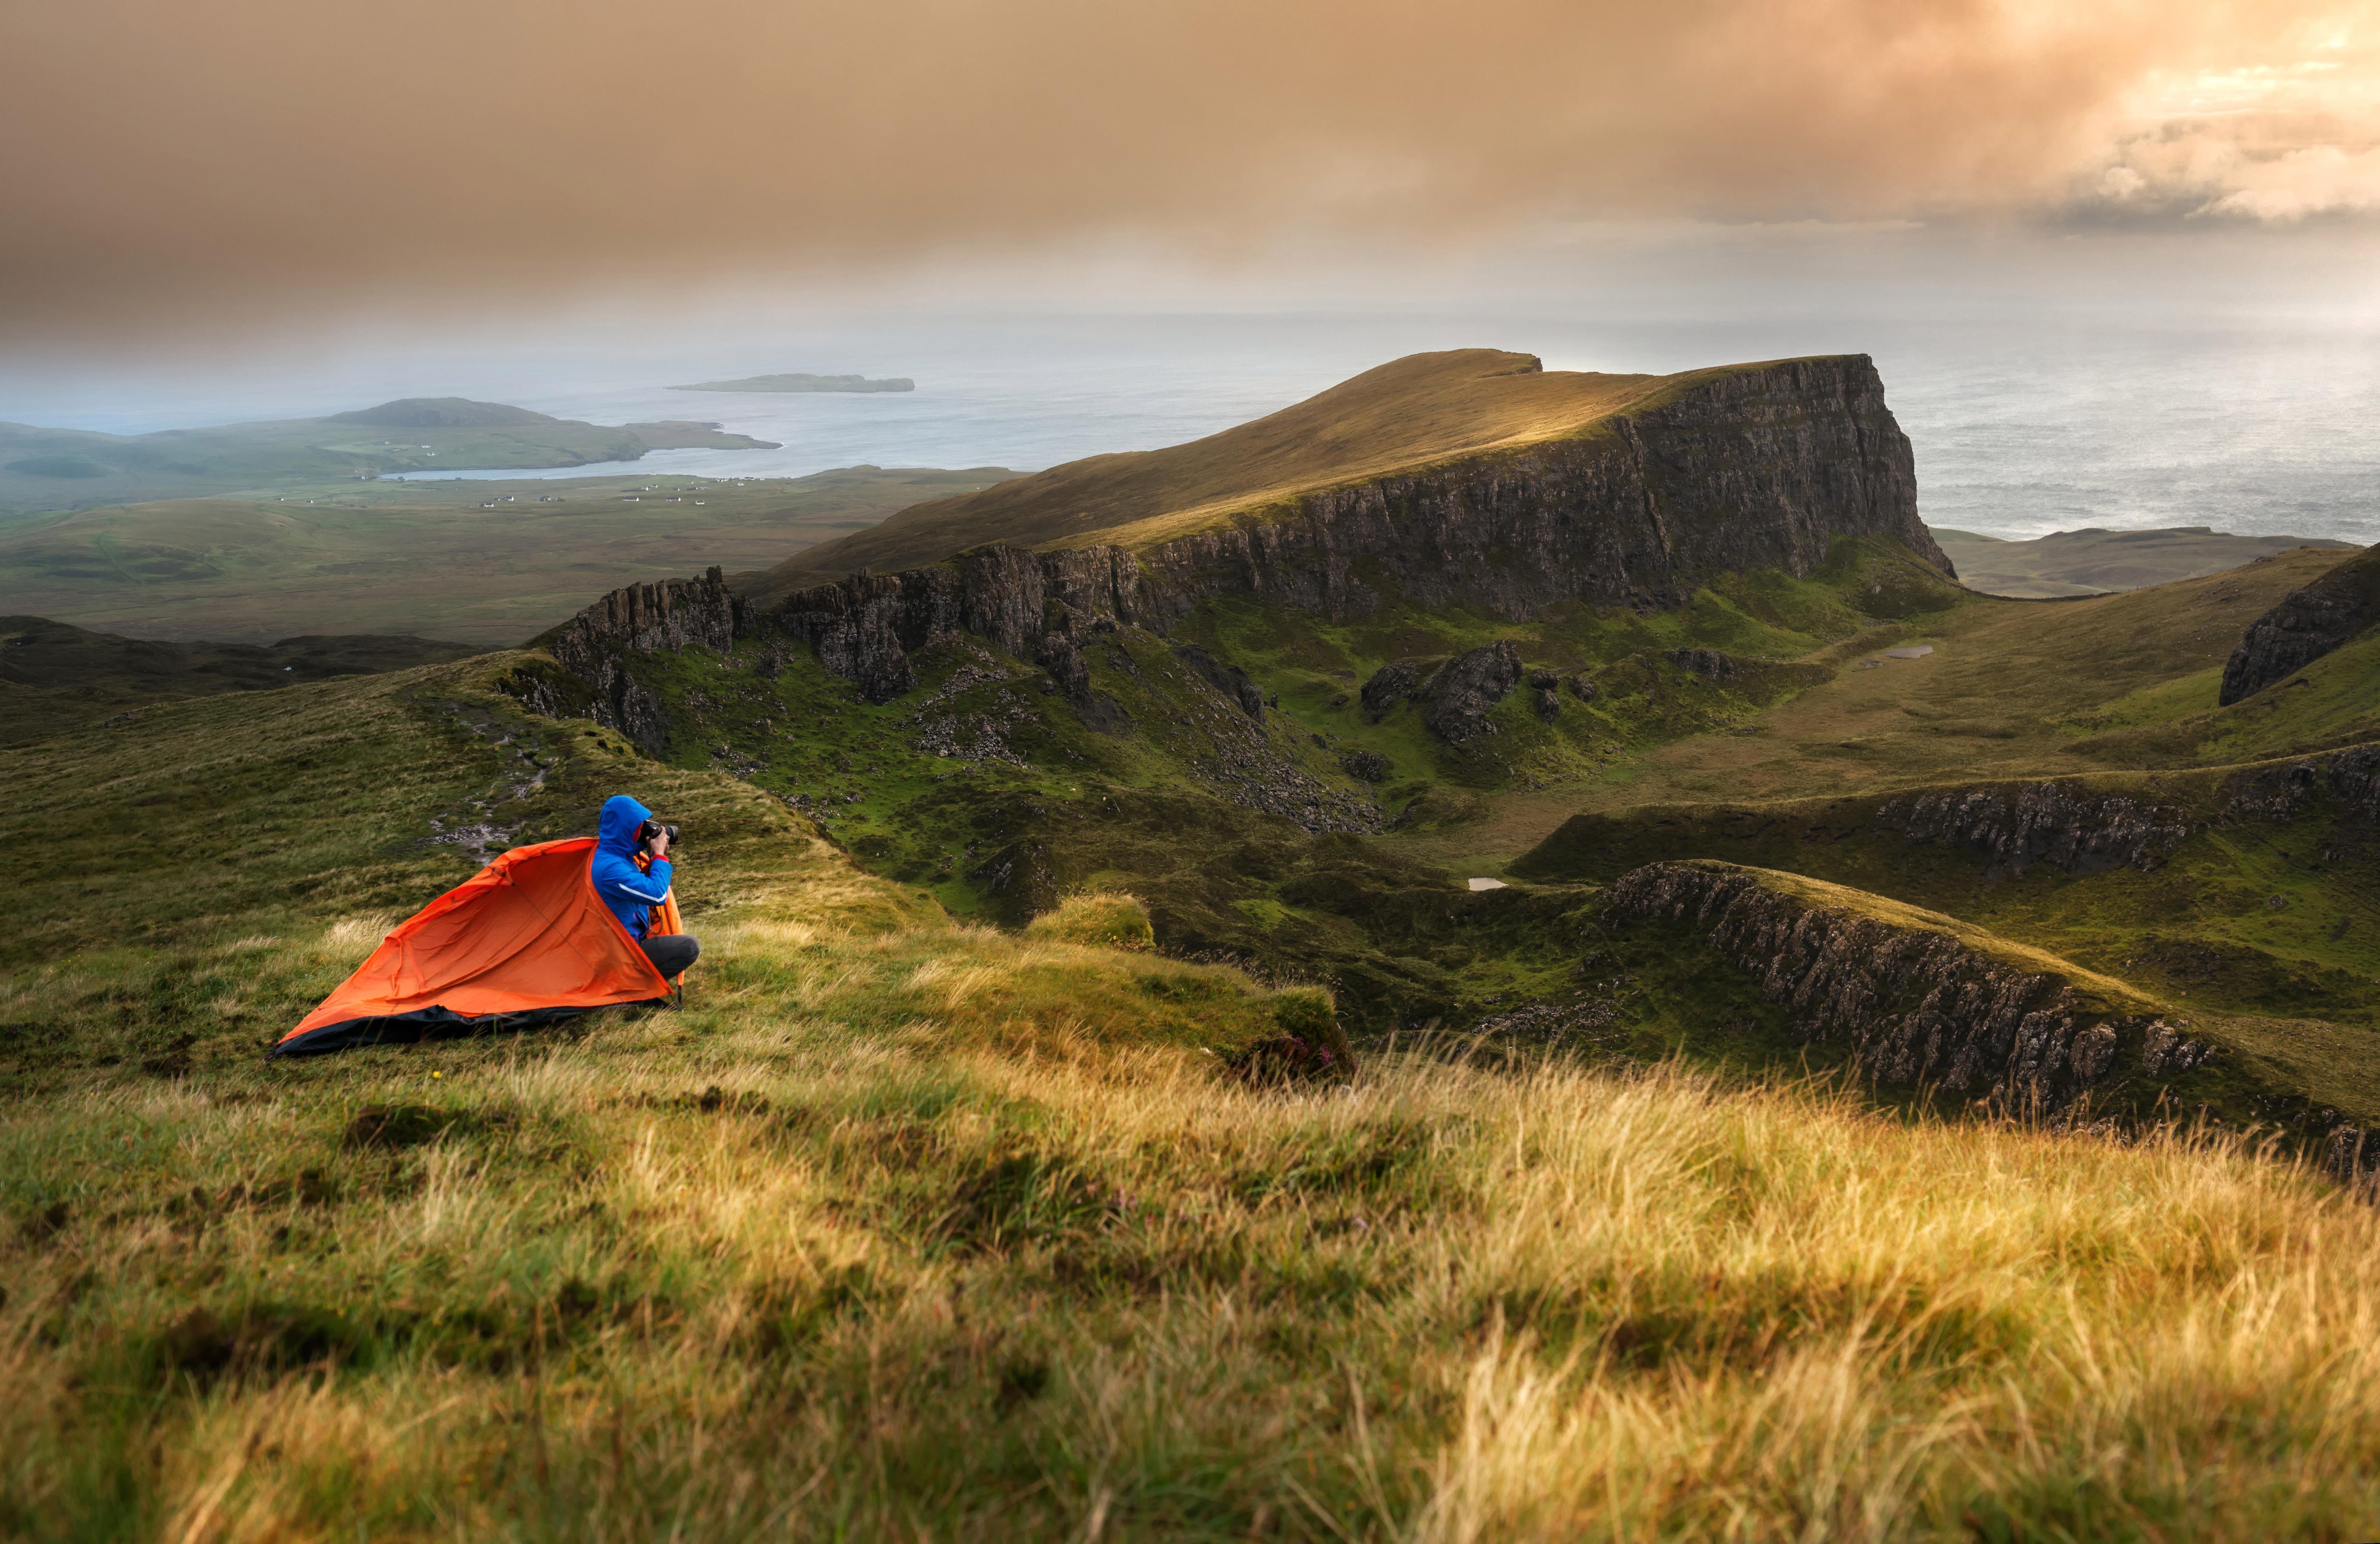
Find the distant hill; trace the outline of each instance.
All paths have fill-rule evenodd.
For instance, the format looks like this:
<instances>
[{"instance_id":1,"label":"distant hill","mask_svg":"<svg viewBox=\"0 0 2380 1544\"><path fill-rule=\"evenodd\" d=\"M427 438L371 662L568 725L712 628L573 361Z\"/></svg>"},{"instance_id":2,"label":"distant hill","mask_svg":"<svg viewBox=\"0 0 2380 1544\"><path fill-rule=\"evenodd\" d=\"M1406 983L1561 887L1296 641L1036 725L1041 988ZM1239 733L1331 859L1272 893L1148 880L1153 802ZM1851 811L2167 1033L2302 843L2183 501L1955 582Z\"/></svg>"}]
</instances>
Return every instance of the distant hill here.
<instances>
[{"instance_id":1,"label":"distant hill","mask_svg":"<svg viewBox=\"0 0 2380 1544\"><path fill-rule=\"evenodd\" d=\"M1367 484L1387 490L1397 480L1566 444L1630 456L1631 423L1697 395L1708 402L1680 416L1677 455L1697 463L1737 451L1704 444L1705 428L1733 421L1735 395L1767 395L1785 434L1815 423L1814 400L1824 398L1830 415L1862 393L1856 413L1881 413L1881 389L1865 357L1747 363L1662 376L1545 371L1535 355L1475 347L1406 357L1366 371L1290 407L1196 441L1159 450L1095 456L970 494L907 509L874 529L794 556L746 588L750 596L768 600L866 568L880 574L925 565L991 541L1044 549L1108 542L1138 553L1196 534L1291 519L1307 499ZM1821 495L1865 512L1876 491L1844 487ZM1895 535L1937 556L1913 517ZM1876 427L1906 453L1906 442L1886 414ZM1761 502L1779 510L1816 491L1806 489ZM1796 451L1768 458L1777 467L1796 461ZM1755 565L1764 559L1744 554L1730 561ZM1844 465L1861 459L1847 441Z\"/></svg>"},{"instance_id":2,"label":"distant hill","mask_svg":"<svg viewBox=\"0 0 2380 1544\"><path fill-rule=\"evenodd\" d=\"M490 427L555 423L565 421L529 409L456 397L395 399L370 408L332 415L320 421L388 427L420 428Z\"/></svg>"},{"instance_id":3,"label":"distant hill","mask_svg":"<svg viewBox=\"0 0 2380 1544\"><path fill-rule=\"evenodd\" d=\"M1933 528L1933 534L1968 587L1985 593L2018 598L2052 598L2129 590L2204 576L2300 547L2347 549L2354 544L2327 539L2289 536L2247 537L2194 527L2136 530L2082 529L2058 532L2028 541L2010 541L1956 529Z\"/></svg>"},{"instance_id":4,"label":"distant hill","mask_svg":"<svg viewBox=\"0 0 2380 1544\"><path fill-rule=\"evenodd\" d=\"M756 376L735 380L672 386L667 389L685 391L766 393L871 393L907 392L916 389L912 378L870 379L857 374L824 375L803 373L784 373Z\"/></svg>"},{"instance_id":5,"label":"distant hill","mask_svg":"<svg viewBox=\"0 0 2380 1544\"><path fill-rule=\"evenodd\" d=\"M605 426L553 418L520 407L458 398L410 398L327 418L248 423L127 435L0 422L0 512L57 509L367 480L393 473L434 469L544 468L638 459L651 450L674 448L764 449L775 443L722 432L709 422L674 421Z\"/></svg>"}]
</instances>

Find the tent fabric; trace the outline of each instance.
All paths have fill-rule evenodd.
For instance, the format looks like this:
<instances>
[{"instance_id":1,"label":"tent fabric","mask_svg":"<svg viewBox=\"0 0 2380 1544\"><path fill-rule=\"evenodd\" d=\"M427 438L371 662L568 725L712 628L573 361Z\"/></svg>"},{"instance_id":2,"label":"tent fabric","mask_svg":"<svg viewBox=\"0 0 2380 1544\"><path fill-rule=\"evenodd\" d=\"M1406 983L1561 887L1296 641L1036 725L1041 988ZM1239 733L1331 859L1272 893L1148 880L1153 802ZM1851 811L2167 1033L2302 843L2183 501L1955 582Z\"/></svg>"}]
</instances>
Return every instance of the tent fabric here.
<instances>
[{"instance_id":1,"label":"tent fabric","mask_svg":"<svg viewBox=\"0 0 2380 1544\"><path fill-rule=\"evenodd\" d=\"M305 1054L370 1043L521 1027L599 1007L663 998L671 989L596 894L589 873L597 841L583 837L512 849L396 928L349 979L273 1047L272 1055Z\"/></svg>"}]
</instances>

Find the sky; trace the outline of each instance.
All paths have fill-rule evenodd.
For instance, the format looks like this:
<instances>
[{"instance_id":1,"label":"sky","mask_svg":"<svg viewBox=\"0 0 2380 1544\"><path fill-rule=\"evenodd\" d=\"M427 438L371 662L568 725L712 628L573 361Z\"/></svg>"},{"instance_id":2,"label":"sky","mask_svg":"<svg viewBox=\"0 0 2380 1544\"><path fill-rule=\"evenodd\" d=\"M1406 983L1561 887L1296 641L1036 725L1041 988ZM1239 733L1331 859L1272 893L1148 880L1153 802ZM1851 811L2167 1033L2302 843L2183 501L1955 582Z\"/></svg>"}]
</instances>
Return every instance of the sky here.
<instances>
[{"instance_id":1,"label":"sky","mask_svg":"<svg viewBox=\"0 0 2380 1544\"><path fill-rule=\"evenodd\" d=\"M420 0L401 8L298 0L80 0L0 7L0 367L106 371L266 369L275 360L447 347L462 358L601 333L647 351L735 332L738 317L947 310L1493 310L1541 297L1643 310L1835 306L1873 282L1882 303L1940 310L2163 304L2370 317L2369 223L2380 211L2380 0L2332 6L2239 0Z\"/></svg>"}]
</instances>

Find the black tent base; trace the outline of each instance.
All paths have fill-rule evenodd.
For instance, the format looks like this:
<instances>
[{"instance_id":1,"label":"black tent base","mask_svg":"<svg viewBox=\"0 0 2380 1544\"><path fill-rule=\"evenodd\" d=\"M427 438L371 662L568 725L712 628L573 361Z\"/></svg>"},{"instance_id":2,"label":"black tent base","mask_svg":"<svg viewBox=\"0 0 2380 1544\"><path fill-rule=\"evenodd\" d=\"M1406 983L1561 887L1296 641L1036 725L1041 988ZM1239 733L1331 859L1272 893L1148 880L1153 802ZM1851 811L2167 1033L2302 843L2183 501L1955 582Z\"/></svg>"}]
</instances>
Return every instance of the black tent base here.
<instances>
[{"instance_id":1,"label":"black tent base","mask_svg":"<svg viewBox=\"0 0 2380 1544\"><path fill-rule=\"evenodd\" d=\"M482 1037L528 1031L598 1010L591 1007L564 1006L493 1015L464 1015L437 1005L399 1015L361 1017L322 1026L274 1046L267 1053L269 1057L304 1056L373 1045L412 1043L425 1040Z\"/></svg>"}]
</instances>

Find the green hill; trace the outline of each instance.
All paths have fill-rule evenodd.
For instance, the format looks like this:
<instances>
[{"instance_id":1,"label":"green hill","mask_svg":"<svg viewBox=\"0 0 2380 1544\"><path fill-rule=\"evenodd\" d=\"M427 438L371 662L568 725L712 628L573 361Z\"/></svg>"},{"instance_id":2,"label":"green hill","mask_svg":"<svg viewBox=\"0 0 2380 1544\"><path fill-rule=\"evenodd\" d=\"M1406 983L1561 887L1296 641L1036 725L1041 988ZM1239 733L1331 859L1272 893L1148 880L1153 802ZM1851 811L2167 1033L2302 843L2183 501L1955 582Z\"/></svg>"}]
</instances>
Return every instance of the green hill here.
<instances>
[{"instance_id":1,"label":"green hill","mask_svg":"<svg viewBox=\"0 0 2380 1544\"><path fill-rule=\"evenodd\" d=\"M565 421L529 409L456 397L396 399L372 407L330 415L322 422L401 428L481 428L554 424Z\"/></svg>"},{"instance_id":2,"label":"green hill","mask_svg":"<svg viewBox=\"0 0 2380 1544\"><path fill-rule=\"evenodd\" d=\"M1667 1006L1633 1011L1613 1001L1609 1043L1769 1063L1811 1052L1798 1040L1707 1027L1757 1022L1712 993L1701 944L1609 916L1593 897L1669 857L1711 857L1870 894L1874 908L1915 906L2122 984L2204 1044L2258 1070L2220 1099L2228 1119L2252 1121L2258 1099L2310 1100L2301 1137L2380 1113L2361 1063L2342 1082L2306 1047L2331 1034L2363 1033L2378 1005L2380 928L2357 923L2361 869L2335 857L2310 881L2283 854L2361 851L2351 747L2380 741L2380 710L2352 639L2278 687L2228 709L2216 701L2227 660L2284 601L2338 564L2333 550L2298 548L2217 574L2119 594L2028 602L1977 595L1899 534L1923 529L1878 505L1905 487L1888 457L1828 446L1876 443L1857 377L1833 360L1695 373L1590 423L1587 459L1509 451L1523 428L1492 365L1510 356L1426 357L1177 453L1102 459L909 512L829 551L951 529L949 512L1063 508L1052 489L1079 493L1111 477L1119 503L1092 507L1111 545L994 546L924 569L781 592L670 591L701 649L622 648L595 612L551 636L559 666L523 699L591 713L622 726L650 755L733 772L810 811L874 871L929 889L957 913L1014 923L1056 904L1073 886L1125 886L1147 901L1160 944L1318 974L1366 1034L1497 1023L1503 1003L1577 1004L1575 922L1588 913L1629 976L1659 983ZM1333 404L1441 401L1439 471L1390 473L1281 517L1299 534L1210 547L1166 504L1212 512L1227 473L1163 486L1167 468L1222 468L1222 446L1270 444L1281 458L1241 480L1278 485L1320 453L1282 431ZM2200 779L2185 842L2144 869L2039 869L2016 887L1949 817L1874 814L1888 806L2000 809L2003 820L2082 821L2110 798L2164 809L2166 795L2089 793L2097 775ZM1591 552L1648 491L1672 584L1604 590L1591 565L1575 566L1575 599L1525 590L1563 561L1529 556L1481 503L1546 510ZM1773 445L1803 469L1767 486L1840 502L1841 533L1759 565L1762 488L1740 458ZM2222 789L2262 784L2278 758L2339 750L2338 794L2279 805L2279 827ZM1733 567L1684 567L1697 521L1735 532ZM1693 1003L1704 1028L1664 1030L1635 1011ZM1366 510L1428 507L1384 539ZM1412 465L1402 450L1360 461L1341 441L1330 466ZM1397 568L1393 541L1424 542L1436 565ZM1298 588L1306 565L1346 564L1344 581ZM1763 441L1750 424L1797 423L1791 442ZM1597 470L1659 461L1658 481ZM2146 1057L2139 1024L2109 1033ZM1457 889L1463 881L1520 879L1503 890Z\"/></svg>"},{"instance_id":3,"label":"green hill","mask_svg":"<svg viewBox=\"0 0 2380 1544\"><path fill-rule=\"evenodd\" d=\"M468 657L477 651L469 646L407 636L309 636L285 638L270 645L161 642L94 633L38 616L0 616L0 703L8 710L0 728L0 744L49 738L74 725L151 705L154 699L273 689L348 675L372 674Z\"/></svg>"}]
</instances>

